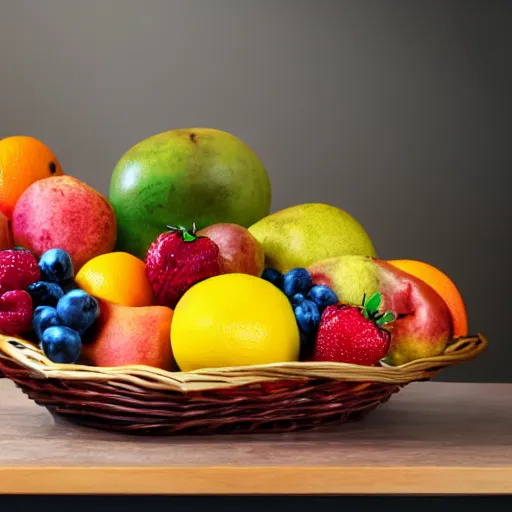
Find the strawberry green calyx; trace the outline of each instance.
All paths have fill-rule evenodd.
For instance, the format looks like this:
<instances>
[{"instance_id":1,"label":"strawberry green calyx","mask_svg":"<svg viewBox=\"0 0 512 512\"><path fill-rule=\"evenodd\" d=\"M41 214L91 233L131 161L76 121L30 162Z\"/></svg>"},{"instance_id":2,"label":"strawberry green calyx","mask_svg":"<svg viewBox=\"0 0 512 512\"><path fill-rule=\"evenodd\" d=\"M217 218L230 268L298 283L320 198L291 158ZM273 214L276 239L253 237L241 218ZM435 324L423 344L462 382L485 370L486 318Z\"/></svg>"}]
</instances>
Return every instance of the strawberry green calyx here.
<instances>
[{"instance_id":1,"label":"strawberry green calyx","mask_svg":"<svg viewBox=\"0 0 512 512\"><path fill-rule=\"evenodd\" d=\"M393 322L395 319L395 315L392 311L387 311L383 313L379 313L379 307L381 303L382 296L378 291L367 300L366 299L366 294L364 295L362 303L362 312L364 317L374 322L380 326Z\"/></svg>"},{"instance_id":2,"label":"strawberry green calyx","mask_svg":"<svg viewBox=\"0 0 512 512\"><path fill-rule=\"evenodd\" d=\"M191 242L195 241L198 237L196 235L197 228L195 223L194 222L191 230L187 230L184 226L180 225L177 227L171 226L167 226L167 228L171 231L180 232L182 236L183 241L187 242Z\"/></svg>"}]
</instances>

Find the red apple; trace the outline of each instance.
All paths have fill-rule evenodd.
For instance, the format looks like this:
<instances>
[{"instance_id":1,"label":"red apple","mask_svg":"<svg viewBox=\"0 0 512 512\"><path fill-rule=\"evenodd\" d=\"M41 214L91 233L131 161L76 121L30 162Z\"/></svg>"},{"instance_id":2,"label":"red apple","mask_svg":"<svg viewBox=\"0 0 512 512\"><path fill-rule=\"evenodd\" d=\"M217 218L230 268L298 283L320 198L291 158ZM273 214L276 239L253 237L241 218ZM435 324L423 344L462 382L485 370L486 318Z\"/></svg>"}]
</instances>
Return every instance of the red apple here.
<instances>
[{"instance_id":1,"label":"red apple","mask_svg":"<svg viewBox=\"0 0 512 512\"><path fill-rule=\"evenodd\" d=\"M398 318L387 327L391 333L391 345L385 360L388 364L399 365L420 358L436 356L443 352L453 335L453 324L450 312L443 298L431 287L423 281L405 272L382 260L362 256L347 255L331 258L315 263L308 268L314 284L323 284L329 286L337 294L340 301L351 304L361 305L365 294L367 299L376 292L380 292L382 297L381 311L392 311Z\"/></svg>"},{"instance_id":2,"label":"red apple","mask_svg":"<svg viewBox=\"0 0 512 512\"><path fill-rule=\"evenodd\" d=\"M262 247L253 235L245 228L239 225L231 223L216 223L202 229L197 232L197 236L206 236L215 242L219 248L220 254L224 259L226 263L226 273L243 273L260 277L264 269L265 255Z\"/></svg>"}]
</instances>

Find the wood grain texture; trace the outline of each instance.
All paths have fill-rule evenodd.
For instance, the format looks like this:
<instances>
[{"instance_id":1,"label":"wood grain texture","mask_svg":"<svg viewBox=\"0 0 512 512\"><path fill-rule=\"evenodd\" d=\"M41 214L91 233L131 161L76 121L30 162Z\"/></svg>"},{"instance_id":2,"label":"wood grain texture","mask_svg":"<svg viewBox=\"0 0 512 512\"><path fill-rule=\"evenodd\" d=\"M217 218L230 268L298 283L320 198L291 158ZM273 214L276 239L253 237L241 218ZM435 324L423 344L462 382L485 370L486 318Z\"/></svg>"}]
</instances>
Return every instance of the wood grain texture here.
<instances>
[{"instance_id":1,"label":"wood grain texture","mask_svg":"<svg viewBox=\"0 0 512 512\"><path fill-rule=\"evenodd\" d=\"M47 411L26 398L10 381L0 379L0 493L133 494L311 494L352 493L363 494L512 493L512 384L459 384L432 382L411 384L361 422L351 423L314 432L244 436L136 438L92 430L54 421Z\"/></svg>"}]
</instances>

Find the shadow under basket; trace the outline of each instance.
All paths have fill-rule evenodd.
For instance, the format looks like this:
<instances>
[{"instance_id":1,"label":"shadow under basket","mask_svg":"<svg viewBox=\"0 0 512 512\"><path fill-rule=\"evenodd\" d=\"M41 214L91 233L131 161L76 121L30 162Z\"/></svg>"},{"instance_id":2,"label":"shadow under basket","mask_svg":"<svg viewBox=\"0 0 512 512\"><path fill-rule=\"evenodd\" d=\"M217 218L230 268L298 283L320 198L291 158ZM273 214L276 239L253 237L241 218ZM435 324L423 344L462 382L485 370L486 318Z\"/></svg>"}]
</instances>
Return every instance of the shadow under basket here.
<instances>
[{"instance_id":1,"label":"shadow under basket","mask_svg":"<svg viewBox=\"0 0 512 512\"><path fill-rule=\"evenodd\" d=\"M169 372L145 366L101 367L56 364L47 359L35 344L18 338L0 336L0 376L11 380L34 402L47 408L55 418L64 418L79 425L110 431L142 435L171 435L265 433L287 432L308 429L362 418L410 382L430 380L444 368L475 358L487 345L486 337L479 335L453 339L442 354L394 367L382 366L371 367L340 363L313 363L305 362L211 369L189 372Z\"/></svg>"}]
</instances>

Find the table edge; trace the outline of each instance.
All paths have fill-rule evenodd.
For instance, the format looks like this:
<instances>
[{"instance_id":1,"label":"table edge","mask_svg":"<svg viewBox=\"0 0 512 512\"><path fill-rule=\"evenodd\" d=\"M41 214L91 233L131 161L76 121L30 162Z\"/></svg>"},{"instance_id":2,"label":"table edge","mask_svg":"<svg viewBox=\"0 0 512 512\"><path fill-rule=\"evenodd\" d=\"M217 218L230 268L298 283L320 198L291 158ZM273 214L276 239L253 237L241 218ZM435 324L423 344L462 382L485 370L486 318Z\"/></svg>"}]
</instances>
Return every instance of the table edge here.
<instances>
[{"instance_id":1,"label":"table edge","mask_svg":"<svg viewBox=\"0 0 512 512\"><path fill-rule=\"evenodd\" d=\"M257 494L274 495L387 494L512 494L512 465L495 467L397 466L346 466L304 467L276 466L232 467L205 466L195 467L107 467L46 466L34 467L0 467L0 494L46 495L51 494L84 495L110 495L115 494L152 495L238 495Z\"/></svg>"}]
</instances>

